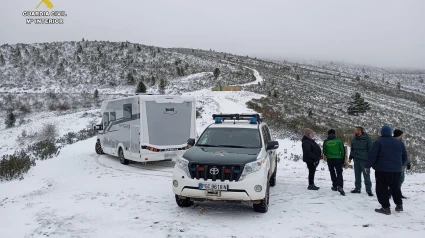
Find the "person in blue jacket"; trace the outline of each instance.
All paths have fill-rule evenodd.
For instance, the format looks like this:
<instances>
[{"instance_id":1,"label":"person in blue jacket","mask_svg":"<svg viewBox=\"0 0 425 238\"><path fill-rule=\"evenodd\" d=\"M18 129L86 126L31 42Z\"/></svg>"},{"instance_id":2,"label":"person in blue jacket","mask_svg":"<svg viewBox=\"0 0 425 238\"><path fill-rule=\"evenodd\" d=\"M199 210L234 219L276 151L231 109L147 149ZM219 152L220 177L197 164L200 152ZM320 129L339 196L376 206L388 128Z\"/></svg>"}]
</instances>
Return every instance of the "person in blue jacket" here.
<instances>
[{"instance_id":1,"label":"person in blue jacket","mask_svg":"<svg viewBox=\"0 0 425 238\"><path fill-rule=\"evenodd\" d=\"M376 212L388 215L391 214L388 192L391 189L393 199L396 206L395 211L403 211L403 202L401 197L400 180L403 165L407 163L408 160L407 153L404 143L392 136L392 129L388 126L383 126L381 129L381 136L372 144L365 167L365 172L369 174L371 166L375 169L376 190L377 198L382 207L379 209L375 209Z\"/></svg>"}]
</instances>

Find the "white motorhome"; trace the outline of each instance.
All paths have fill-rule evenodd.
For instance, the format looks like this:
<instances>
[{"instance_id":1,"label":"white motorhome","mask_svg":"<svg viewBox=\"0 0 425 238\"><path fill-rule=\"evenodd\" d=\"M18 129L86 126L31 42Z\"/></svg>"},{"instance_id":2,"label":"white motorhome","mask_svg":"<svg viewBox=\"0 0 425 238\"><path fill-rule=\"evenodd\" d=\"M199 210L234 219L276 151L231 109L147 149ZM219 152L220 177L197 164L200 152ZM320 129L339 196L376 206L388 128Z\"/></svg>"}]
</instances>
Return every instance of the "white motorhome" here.
<instances>
[{"instance_id":1,"label":"white motorhome","mask_svg":"<svg viewBox=\"0 0 425 238\"><path fill-rule=\"evenodd\" d=\"M98 154L107 154L119 157L122 164L127 164L131 161L141 162L145 162L167 160L171 160L180 156L188 149L187 140L196 136L196 100L194 96L164 95L141 94L118 99L105 101L101 104L102 124L94 127L98 132L97 141L95 149Z\"/></svg>"}]
</instances>

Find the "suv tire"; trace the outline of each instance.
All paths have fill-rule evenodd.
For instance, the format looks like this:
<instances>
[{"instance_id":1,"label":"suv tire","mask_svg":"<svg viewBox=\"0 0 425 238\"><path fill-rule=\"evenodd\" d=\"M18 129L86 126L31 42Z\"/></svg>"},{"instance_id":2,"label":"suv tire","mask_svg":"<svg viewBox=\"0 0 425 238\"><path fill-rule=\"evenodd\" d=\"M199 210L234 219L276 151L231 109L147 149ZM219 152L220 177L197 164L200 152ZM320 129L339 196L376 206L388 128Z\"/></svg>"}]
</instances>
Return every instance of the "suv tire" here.
<instances>
[{"instance_id":1,"label":"suv tire","mask_svg":"<svg viewBox=\"0 0 425 238\"><path fill-rule=\"evenodd\" d=\"M262 213L266 213L268 211L269 203L269 195L270 185L270 181L267 181L267 186L266 191L265 198L260 201L261 202L257 204L253 204L254 211L257 212Z\"/></svg>"},{"instance_id":2,"label":"suv tire","mask_svg":"<svg viewBox=\"0 0 425 238\"><path fill-rule=\"evenodd\" d=\"M270 186L274 187L276 185L277 179L276 181L277 169L277 161L276 159L275 167L272 177L270 179Z\"/></svg>"},{"instance_id":3,"label":"suv tire","mask_svg":"<svg viewBox=\"0 0 425 238\"><path fill-rule=\"evenodd\" d=\"M125 165L129 164L129 160L125 159L123 151L121 147L119 149L119 155L120 163Z\"/></svg>"},{"instance_id":4,"label":"suv tire","mask_svg":"<svg viewBox=\"0 0 425 238\"><path fill-rule=\"evenodd\" d=\"M189 207L193 205L195 203L192 201L188 198L182 199L178 197L180 196L176 195L175 196L176 202L179 207Z\"/></svg>"}]
</instances>

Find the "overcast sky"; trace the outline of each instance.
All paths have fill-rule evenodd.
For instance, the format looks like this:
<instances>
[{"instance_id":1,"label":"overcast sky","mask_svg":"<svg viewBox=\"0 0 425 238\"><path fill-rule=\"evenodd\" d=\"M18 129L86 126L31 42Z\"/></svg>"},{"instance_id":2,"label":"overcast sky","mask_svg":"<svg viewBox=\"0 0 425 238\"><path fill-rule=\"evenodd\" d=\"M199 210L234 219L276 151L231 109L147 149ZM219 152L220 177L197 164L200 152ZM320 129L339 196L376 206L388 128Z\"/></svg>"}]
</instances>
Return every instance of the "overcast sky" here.
<instances>
[{"instance_id":1,"label":"overcast sky","mask_svg":"<svg viewBox=\"0 0 425 238\"><path fill-rule=\"evenodd\" d=\"M191 0L50 0L55 7L51 10L66 11L67 15L64 25L27 25L22 11L33 11L40 0L2 0L0 11L0 45L5 44L62 41L77 41L83 38L93 40L126 41L164 47L181 47L206 49L260 57L312 59L342 61L380 66L425 68L425 0L353 0L349 1L333 0L218 0L213 1ZM37 10L48 10L43 3Z\"/></svg>"}]
</instances>

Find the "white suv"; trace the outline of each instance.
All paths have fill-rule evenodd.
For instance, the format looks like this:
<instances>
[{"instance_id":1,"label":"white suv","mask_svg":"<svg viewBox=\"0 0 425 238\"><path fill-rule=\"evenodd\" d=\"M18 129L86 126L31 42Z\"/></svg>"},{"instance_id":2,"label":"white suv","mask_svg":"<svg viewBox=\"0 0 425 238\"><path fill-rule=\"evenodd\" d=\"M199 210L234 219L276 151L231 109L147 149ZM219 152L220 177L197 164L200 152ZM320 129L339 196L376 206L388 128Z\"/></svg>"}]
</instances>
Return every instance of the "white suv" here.
<instances>
[{"instance_id":1,"label":"white suv","mask_svg":"<svg viewBox=\"0 0 425 238\"><path fill-rule=\"evenodd\" d=\"M268 211L269 201L269 188L276 185L277 157L276 149L280 146L277 141L272 141L268 126L263 122L258 114L214 114L212 118L216 121L204 130L196 144L194 139L188 139L188 145L192 147L184 153L181 158L177 159L173 175L173 189L178 207L188 207L193 205L193 201L212 200L237 201L251 201L255 211L264 213Z\"/></svg>"}]
</instances>

